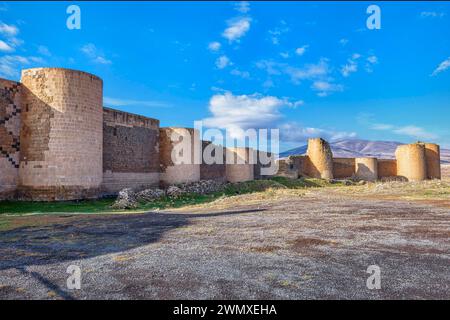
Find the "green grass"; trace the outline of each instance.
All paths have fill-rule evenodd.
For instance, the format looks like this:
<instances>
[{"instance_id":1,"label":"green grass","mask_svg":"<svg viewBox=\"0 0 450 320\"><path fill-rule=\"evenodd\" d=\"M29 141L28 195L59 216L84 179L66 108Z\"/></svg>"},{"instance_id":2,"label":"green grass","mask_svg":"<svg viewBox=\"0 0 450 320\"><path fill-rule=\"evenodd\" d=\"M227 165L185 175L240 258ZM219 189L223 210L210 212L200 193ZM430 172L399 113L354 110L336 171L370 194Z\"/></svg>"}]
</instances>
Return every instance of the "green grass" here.
<instances>
[{"instance_id":1,"label":"green grass","mask_svg":"<svg viewBox=\"0 0 450 320\"><path fill-rule=\"evenodd\" d=\"M177 208L185 206L211 202L220 197L251 193L264 191L271 188L276 189L284 188L293 189L316 187L323 187L336 185L321 179L300 179L294 180L282 177L275 177L265 180L258 180L226 185L223 191L207 195L188 194L176 199L165 197L153 202L140 203L138 207L134 209L125 210L121 209L113 209L109 206L113 205L114 199L87 200L79 201L47 202L6 201L0 201L0 215L50 214L72 213L83 214L101 213L142 212L148 210L172 208Z\"/></svg>"},{"instance_id":2,"label":"green grass","mask_svg":"<svg viewBox=\"0 0 450 320\"><path fill-rule=\"evenodd\" d=\"M75 212L80 213L93 213L111 211L109 207L114 201L114 199L102 199L98 200L69 201L55 202L40 202L18 201L0 201L0 215L5 214L28 214L35 213L33 214L46 213L71 213Z\"/></svg>"}]
</instances>

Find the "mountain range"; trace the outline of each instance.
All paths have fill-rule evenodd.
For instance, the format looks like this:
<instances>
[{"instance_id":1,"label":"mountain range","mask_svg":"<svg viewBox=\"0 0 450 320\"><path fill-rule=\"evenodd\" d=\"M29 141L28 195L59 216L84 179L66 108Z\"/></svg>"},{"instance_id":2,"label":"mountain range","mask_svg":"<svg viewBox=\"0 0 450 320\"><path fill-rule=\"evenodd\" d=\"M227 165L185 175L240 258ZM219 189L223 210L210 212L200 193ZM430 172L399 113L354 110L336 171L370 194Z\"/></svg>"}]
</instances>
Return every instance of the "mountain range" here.
<instances>
[{"instance_id":1,"label":"mountain range","mask_svg":"<svg viewBox=\"0 0 450 320\"><path fill-rule=\"evenodd\" d=\"M403 143L391 141L373 141L357 139L346 139L329 143L334 157L341 157L345 158L356 157L372 157L390 159L395 158L395 151L398 146L403 144ZM302 146L288 150L279 154L280 158L286 157L290 155L301 155L306 154L307 148L307 144ZM450 149L441 149L441 164L450 164Z\"/></svg>"}]
</instances>

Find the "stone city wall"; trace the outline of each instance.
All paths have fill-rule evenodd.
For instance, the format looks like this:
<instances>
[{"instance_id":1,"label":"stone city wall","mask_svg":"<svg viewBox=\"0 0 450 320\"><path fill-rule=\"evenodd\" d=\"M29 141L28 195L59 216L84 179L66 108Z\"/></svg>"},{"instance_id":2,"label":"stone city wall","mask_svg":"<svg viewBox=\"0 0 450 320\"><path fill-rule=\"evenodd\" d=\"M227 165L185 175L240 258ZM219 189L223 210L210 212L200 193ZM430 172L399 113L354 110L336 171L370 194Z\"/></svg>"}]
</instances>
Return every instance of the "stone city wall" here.
<instances>
[{"instance_id":1,"label":"stone city wall","mask_svg":"<svg viewBox=\"0 0 450 320\"><path fill-rule=\"evenodd\" d=\"M109 194L114 194L124 188L130 188L141 189L159 185L160 176L159 169L159 120L154 119L141 116L108 108L103 108L103 173L102 192Z\"/></svg>"}]
</instances>

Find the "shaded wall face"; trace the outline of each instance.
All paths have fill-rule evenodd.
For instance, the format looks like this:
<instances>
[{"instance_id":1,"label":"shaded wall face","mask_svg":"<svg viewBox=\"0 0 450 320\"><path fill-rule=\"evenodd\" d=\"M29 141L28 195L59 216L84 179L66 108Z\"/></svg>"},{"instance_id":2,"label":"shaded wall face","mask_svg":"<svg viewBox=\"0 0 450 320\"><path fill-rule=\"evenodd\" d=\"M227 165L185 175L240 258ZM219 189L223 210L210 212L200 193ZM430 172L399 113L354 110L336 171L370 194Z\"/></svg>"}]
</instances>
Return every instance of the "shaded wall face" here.
<instances>
[{"instance_id":1,"label":"shaded wall face","mask_svg":"<svg viewBox=\"0 0 450 320\"><path fill-rule=\"evenodd\" d=\"M108 108L104 108L103 113L103 176L102 191L106 193L115 193L124 188L132 188L139 189L151 187L159 184L159 120L152 119Z\"/></svg>"},{"instance_id":2,"label":"shaded wall face","mask_svg":"<svg viewBox=\"0 0 450 320\"><path fill-rule=\"evenodd\" d=\"M38 200L67 200L97 197L102 179L102 137L103 133L102 114L102 81L98 77L78 71L52 68L26 70L22 72L22 97L23 101L21 137L21 161L19 171L19 187L18 194L20 198Z\"/></svg>"},{"instance_id":3,"label":"shaded wall face","mask_svg":"<svg viewBox=\"0 0 450 320\"><path fill-rule=\"evenodd\" d=\"M356 178L366 181L374 181L378 179L378 170L377 159L375 158L355 158L355 174Z\"/></svg>"},{"instance_id":4,"label":"shaded wall face","mask_svg":"<svg viewBox=\"0 0 450 320\"><path fill-rule=\"evenodd\" d=\"M380 179L382 178L393 177L397 175L397 161L393 159L378 159L378 175Z\"/></svg>"},{"instance_id":5,"label":"shaded wall face","mask_svg":"<svg viewBox=\"0 0 450 320\"><path fill-rule=\"evenodd\" d=\"M12 81L0 79L0 200L13 197L18 184L18 178L20 155L20 133L21 119L20 115L21 111L20 84Z\"/></svg>"},{"instance_id":6,"label":"shaded wall face","mask_svg":"<svg viewBox=\"0 0 450 320\"><path fill-rule=\"evenodd\" d=\"M352 177L355 173L355 159L353 158L333 158L333 174L334 178L340 179L343 178L348 178Z\"/></svg>"},{"instance_id":7,"label":"shaded wall face","mask_svg":"<svg viewBox=\"0 0 450 320\"><path fill-rule=\"evenodd\" d=\"M425 146L425 154L427 170L427 178L430 179L441 179L441 174L440 153L440 149L439 145L430 143L426 143Z\"/></svg>"},{"instance_id":8,"label":"shaded wall face","mask_svg":"<svg viewBox=\"0 0 450 320\"><path fill-rule=\"evenodd\" d=\"M200 180L211 180L226 181L226 154L225 150L222 146L218 146L209 141L202 141L202 162L200 166ZM219 161L214 161L214 163L205 163L205 155L211 156L211 160L219 159L222 162L216 163ZM220 152L222 155L220 158ZM220 148L220 151L217 149Z\"/></svg>"}]
</instances>

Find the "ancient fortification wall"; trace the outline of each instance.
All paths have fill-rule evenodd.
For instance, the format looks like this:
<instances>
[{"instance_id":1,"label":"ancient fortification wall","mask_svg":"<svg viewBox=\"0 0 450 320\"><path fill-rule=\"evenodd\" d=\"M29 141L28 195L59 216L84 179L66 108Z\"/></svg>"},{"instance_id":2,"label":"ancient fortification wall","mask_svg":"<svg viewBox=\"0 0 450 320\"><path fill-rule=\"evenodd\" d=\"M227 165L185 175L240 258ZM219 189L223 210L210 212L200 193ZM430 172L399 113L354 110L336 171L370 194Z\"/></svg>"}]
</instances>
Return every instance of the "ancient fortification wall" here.
<instances>
[{"instance_id":1,"label":"ancient fortification wall","mask_svg":"<svg viewBox=\"0 0 450 320\"><path fill-rule=\"evenodd\" d=\"M20 147L21 105L21 94L20 96L21 85L16 82L0 79L0 200L14 197L18 182L18 176L20 156Z\"/></svg>"},{"instance_id":2,"label":"ancient fortification wall","mask_svg":"<svg viewBox=\"0 0 450 320\"><path fill-rule=\"evenodd\" d=\"M23 71L21 80L23 105L22 114L22 125L20 137L21 143L21 162L19 170L19 198L39 200L64 200L96 197L99 193L99 188L102 181L102 139L103 133L102 112L102 80L94 75L78 71L55 68L37 68Z\"/></svg>"},{"instance_id":3,"label":"ancient fortification wall","mask_svg":"<svg viewBox=\"0 0 450 320\"><path fill-rule=\"evenodd\" d=\"M201 142L199 137L199 133L197 130L190 128L185 128L167 127L165 128L160 128L160 152L161 184L164 185L177 184L181 183L199 181L200 179ZM172 151L181 149L177 144L183 144L183 149L186 150L191 149L189 154L184 154L175 152L176 157L175 162L172 159ZM186 162L182 160L186 158Z\"/></svg>"},{"instance_id":4,"label":"ancient fortification wall","mask_svg":"<svg viewBox=\"0 0 450 320\"><path fill-rule=\"evenodd\" d=\"M320 138L308 139L308 146L307 153L308 159L306 162L304 169L304 174L310 177L317 178L329 179L333 179L333 158L330 146L326 141Z\"/></svg>"},{"instance_id":5,"label":"ancient fortification wall","mask_svg":"<svg viewBox=\"0 0 450 320\"><path fill-rule=\"evenodd\" d=\"M377 160L376 158L368 157L363 157L361 158L355 158L355 177L358 179L368 181L374 181L378 179L378 169Z\"/></svg>"},{"instance_id":6,"label":"ancient fortification wall","mask_svg":"<svg viewBox=\"0 0 450 320\"><path fill-rule=\"evenodd\" d=\"M333 174L334 178L340 179L344 178L348 178L352 177L355 173L355 159L353 158L333 158Z\"/></svg>"},{"instance_id":7,"label":"ancient fortification wall","mask_svg":"<svg viewBox=\"0 0 450 320\"><path fill-rule=\"evenodd\" d=\"M226 154L225 149L221 146L215 145L209 141L202 141L202 154L204 155L203 160L200 166L200 180L214 180L221 181L225 182L226 178ZM205 156L207 155L211 158L211 162L205 162Z\"/></svg>"},{"instance_id":8,"label":"ancient fortification wall","mask_svg":"<svg viewBox=\"0 0 450 320\"><path fill-rule=\"evenodd\" d=\"M141 189L159 185L160 174L159 161L159 120L149 118L108 108L103 108L103 175L102 192L107 194L116 193L124 188L130 188Z\"/></svg>"},{"instance_id":9,"label":"ancient fortification wall","mask_svg":"<svg viewBox=\"0 0 450 320\"><path fill-rule=\"evenodd\" d=\"M395 154L397 162L397 175L405 178L411 181L419 181L427 179L427 169L425 152L425 148L424 144L418 143L413 143L415 144L402 145L397 148Z\"/></svg>"},{"instance_id":10,"label":"ancient fortification wall","mask_svg":"<svg viewBox=\"0 0 450 320\"><path fill-rule=\"evenodd\" d=\"M254 165L252 164L254 160L254 152L252 148L232 147L234 148L226 148L226 158L227 162L226 169L226 175L227 181L232 182L238 182L249 181L254 179Z\"/></svg>"},{"instance_id":11,"label":"ancient fortification wall","mask_svg":"<svg viewBox=\"0 0 450 320\"><path fill-rule=\"evenodd\" d=\"M37 68L22 71L21 83L0 79L0 200L10 198L50 201L94 198L101 195L117 193L121 189L129 187L137 189L210 179L237 182L263 178L262 169L274 165L263 163L261 156L267 153L247 148L223 148L223 163L207 163L202 156L202 152L213 146L210 142L200 140L199 132L193 129L172 127L160 128L158 120L102 107L103 83L99 77L80 71L57 68ZM307 153L277 160L278 172L273 174L295 179L301 176L329 179L354 177L364 180L373 181L382 178L400 176L412 181L441 178L439 145L431 143L417 143L399 146L396 151L396 160L368 158L333 158L329 144L322 138L309 139Z\"/></svg>"},{"instance_id":12,"label":"ancient fortification wall","mask_svg":"<svg viewBox=\"0 0 450 320\"><path fill-rule=\"evenodd\" d=\"M297 162L296 162L294 157L290 156L291 157L276 160L278 165L278 171L277 176L288 177L286 178L297 179L299 176L299 167Z\"/></svg>"},{"instance_id":13,"label":"ancient fortification wall","mask_svg":"<svg viewBox=\"0 0 450 320\"><path fill-rule=\"evenodd\" d=\"M394 159L378 159L377 163L378 167L378 177L379 179L391 177L395 177L397 174L397 161Z\"/></svg>"}]
</instances>

